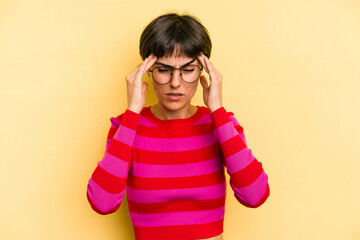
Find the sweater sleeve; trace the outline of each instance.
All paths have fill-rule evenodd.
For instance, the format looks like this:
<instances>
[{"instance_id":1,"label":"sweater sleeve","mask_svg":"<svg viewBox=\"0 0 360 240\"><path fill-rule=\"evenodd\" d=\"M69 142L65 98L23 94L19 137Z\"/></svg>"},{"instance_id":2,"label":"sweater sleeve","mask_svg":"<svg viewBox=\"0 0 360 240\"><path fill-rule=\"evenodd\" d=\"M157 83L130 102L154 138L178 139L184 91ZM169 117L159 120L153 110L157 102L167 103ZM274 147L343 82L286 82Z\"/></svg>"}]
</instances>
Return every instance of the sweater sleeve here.
<instances>
[{"instance_id":1,"label":"sweater sleeve","mask_svg":"<svg viewBox=\"0 0 360 240\"><path fill-rule=\"evenodd\" d=\"M247 207L254 208L258 207L264 203L269 196L270 192L268 181L268 177L262 167L262 163L257 160L252 154L252 151L247 146L243 129L230 111L229 113L222 107L212 112L211 116L220 144L225 165L230 177L230 185L234 192L236 199L242 204Z\"/></svg>"},{"instance_id":2,"label":"sweater sleeve","mask_svg":"<svg viewBox=\"0 0 360 240\"><path fill-rule=\"evenodd\" d=\"M131 157L131 150L136 133L136 130L140 114L134 112L129 110L127 110L117 118L112 117L110 120L111 122L111 126L108 133L105 153L102 159L97 164L97 166L88 182L87 189L87 198L93 210L102 215L109 214L117 211L122 201L125 191L125 185L129 170L132 162Z\"/></svg>"}]
</instances>

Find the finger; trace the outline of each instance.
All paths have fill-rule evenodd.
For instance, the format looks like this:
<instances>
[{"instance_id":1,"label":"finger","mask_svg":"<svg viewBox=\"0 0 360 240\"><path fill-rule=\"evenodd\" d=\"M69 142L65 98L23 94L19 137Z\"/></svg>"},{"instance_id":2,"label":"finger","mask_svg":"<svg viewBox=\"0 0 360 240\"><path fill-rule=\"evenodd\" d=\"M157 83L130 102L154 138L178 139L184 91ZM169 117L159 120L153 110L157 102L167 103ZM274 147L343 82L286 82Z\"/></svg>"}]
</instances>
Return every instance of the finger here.
<instances>
[{"instance_id":1,"label":"finger","mask_svg":"<svg viewBox=\"0 0 360 240\"><path fill-rule=\"evenodd\" d=\"M154 55L152 52L150 55L149 54L147 58L149 58L149 59L155 56Z\"/></svg>"},{"instance_id":2,"label":"finger","mask_svg":"<svg viewBox=\"0 0 360 240\"><path fill-rule=\"evenodd\" d=\"M214 67L210 62L208 58L206 56L205 61L209 70L209 74L211 78L210 77L210 81L213 80L217 79L217 77L216 73L214 69Z\"/></svg>"},{"instance_id":3,"label":"finger","mask_svg":"<svg viewBox=\"0 0 360 240\"><path fill-rule=\"evenodd\" d=\"M129 77L134 78L139 78L141 79L142 77L146 72L153 64L156 60L158 58L152 54L150 54L148 58L145 58L143 62L140 64L138 66L135 70Z\"/></svg>"},{"instance_id":4,"label":"finger","mask_svg":"<svg viewBox=\"0 0 360 240\"><path fill-rule=\"evenodd\" d=\"M157 57L153 55L150 59L149 57L149 59L145 66L143 74L145 74L156 61L157 59Z\"/></svg>"},{"instance_id":5,"label":"finger","mask_svg":"<svg viewBox=\"0 0 360 240\"><path fill-rule=\"evenodd\" d=\"M146 58L141 64L139 67L138 71L137 71L136 75L137 79L139 76L140 78L144 75L144 71L145 67L149 60L149 58Z\"/></svg>"},{"instance_id":6,"label":"finger","mask_svg":"<svg viewBox=\"0 0 360 240\"><path fill-rule=\"evenodd\" d=\"M138 64L136 68L134 70L130 75L132 75L136 74L141 65L142 64Z\"/></svg>"},{"instance_id":7,"label":"finger","mask_svg":"<svg viewBox=\"0 0 360 240\"><path fill-rule=\"evenodd\" d=\"M198 56L198 58L199 60L207 73L209 73L209 71L206 64L205 60L205 56L202 52L200 56Z\"/></svg>"},{"instance_id":8,"label":"finger","mask_svg":"<svg viewBox=\"0 0 360 240\"><path fill-rule=\"evenodd\" d=\"M208 88L208 84L205 76L202 75L200 78L200 82L203 88L203 89L207 89Z\"/></svg>"},{"instance_id":9,"label":"finger","mask_svg":"<svg viewBox=\"0 0 360 240\"><path fill-rule=\"evenodd\" d=\"M213 64L209 61L209 62L211 66L211 67L215 73L217 77L217 79L222 80L223 76L222 75Z\"/></svg>"},{"instance_id":10,"label":"finger","mask_svg":"<svg viewBox=\"0 0 360 240\"><path fill-rule=\"evenodd\" d=\"M129 74L126 78L129 79L133 79L137 77L140 73L141 72L143 76L144 75L146 71L139 71L143 68L143 66L147 64L150 61L148 60L153 60L154 56L156 58L153 54L150 54L149 57L145 58L143 62L137 65L137 66L133 72Z\"/></svg>"},{"instance_id":11,"label":"finger","mask_svg":"<svg viewBox=\"0 0 360 240\"><path fill-rule=\"evenodd\" d=\"M126 77L127 82L128 81L132 80L137 73L139 69L140 65L140 63L135 70Z\"/></svg>"},{"instance_id":12,"label":"finger","mask_svg":"<svg viewBox=\"0 0 360 240\"><path fill-rule=\"evenodd\" d=\"M204 59L205 55L201 52L199 56L197 57L199 61L200 61L203 66L205 66L205 57Z\"/></svg>"},{"instance_id":13,"label":"finger","mask_svg":"<svg viewBox=\"0 0 360 240\"><path fill-rule=\"evenodd\" d=\"M210 82L212 77L213 78L212 68L211 70L210 68L210 63L207 57L205 55L204 59L205 65L204 64L207 73L210 75Z\"/></svg>"}]
</instances>

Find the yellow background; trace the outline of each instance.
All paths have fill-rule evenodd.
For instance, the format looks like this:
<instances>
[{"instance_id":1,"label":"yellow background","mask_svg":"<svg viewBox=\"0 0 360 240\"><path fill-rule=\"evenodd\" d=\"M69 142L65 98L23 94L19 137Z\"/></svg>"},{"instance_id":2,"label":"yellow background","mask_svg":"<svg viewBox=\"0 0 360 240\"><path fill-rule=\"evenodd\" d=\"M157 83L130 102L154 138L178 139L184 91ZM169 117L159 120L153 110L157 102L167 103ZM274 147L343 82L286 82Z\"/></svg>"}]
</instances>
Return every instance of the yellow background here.
<instances>
[{"instance_id":1,"label":"yellow background","mask_svg":"<svg viewBox=\"0 0 360 240\"><path fill-rule=\"evenodd\" d=\"M226 109L233 112L245 131L248 145L267 172L271 191L269 199L258 209L249 209L237 202L230 187L227 196L224 231L224 240L252 239L296 240L311 239L360 239L360 193L359 132L360 113L360 2L356 0L296 0L182 1L68 0L1 0L0 5L0 99L1 114L0 238L5 240L26 239L135 239L125 199L117 213L105 216L99 215L92 210L86 198L87 181L104 153L110 117L120 115L126 108L126 87L125 78L141 61L138 48L141 31L152 19L168 11L188 12L197 16L208 29L213 43L211 61L223 75L223 102ZM194 104L203 105L200 85L193 100ZM149 89L147 105L155 103L154 93Z\"/></svg>"}]
</instances>

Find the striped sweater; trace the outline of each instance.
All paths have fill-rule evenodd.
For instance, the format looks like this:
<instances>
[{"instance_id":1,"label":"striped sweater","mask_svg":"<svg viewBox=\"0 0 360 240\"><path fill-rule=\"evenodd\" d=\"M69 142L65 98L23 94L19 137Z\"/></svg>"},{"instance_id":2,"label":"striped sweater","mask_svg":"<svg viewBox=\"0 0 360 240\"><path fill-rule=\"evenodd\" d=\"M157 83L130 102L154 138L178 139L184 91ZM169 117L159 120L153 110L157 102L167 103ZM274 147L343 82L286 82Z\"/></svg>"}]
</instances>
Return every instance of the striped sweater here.
<instances>
[{"instance_id":1,"label":"striped sweater","mask_svg":"<svg viewBox=\"0 0 360 240\"><path fill-rule=\"evenodd\" d=\"M208 108L199 105L197 112L191 117L184 119L162 120L155 117L151 112L149 107L144 107L140 114L127 110L117 117L110 118L111 126L108 134L106 149L103 159L99 162L88 182L87 191L87 198L93 210L100 214L109 214L117 211L123 199L125 191L136 240L189 239L196 239L209 238L223 233L226 191L225 166L230 177L230 185L238 202L247 207L255 208L264 203L270 193L267 174L263 170L262 165L252 154L252 150L247 147L243 129L235 118L233 113L227 111L222 107L211 113Z\"/></svg>"}]
</instances>

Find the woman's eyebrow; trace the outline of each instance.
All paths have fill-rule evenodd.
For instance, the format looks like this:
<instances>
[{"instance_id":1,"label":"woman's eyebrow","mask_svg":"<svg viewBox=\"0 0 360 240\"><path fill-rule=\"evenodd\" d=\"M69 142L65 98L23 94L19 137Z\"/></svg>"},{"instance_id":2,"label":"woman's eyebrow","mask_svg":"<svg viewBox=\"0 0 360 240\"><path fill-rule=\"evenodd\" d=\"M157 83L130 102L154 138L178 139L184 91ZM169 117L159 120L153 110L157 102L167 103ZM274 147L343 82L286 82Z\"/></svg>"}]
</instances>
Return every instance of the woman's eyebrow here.
<instances>
[{"instance_id":1,"label":"woman's eyebrow","mask_svg":"<svg viewBox=\"0 0 360 240\"><path fill-rule=\"evenodd\" d=\"M176 68L174 66L168 65L163 63L157 62L153 63L156 64L157 64L171 68ZM195 58L190 61L179 67L183 67L188 65L192 63L197 59Z\"/></svg>"}]
</instances>

